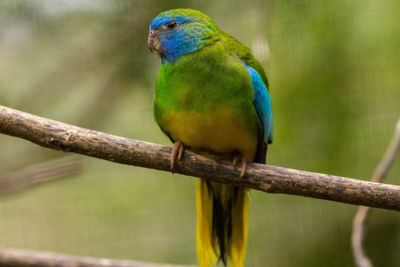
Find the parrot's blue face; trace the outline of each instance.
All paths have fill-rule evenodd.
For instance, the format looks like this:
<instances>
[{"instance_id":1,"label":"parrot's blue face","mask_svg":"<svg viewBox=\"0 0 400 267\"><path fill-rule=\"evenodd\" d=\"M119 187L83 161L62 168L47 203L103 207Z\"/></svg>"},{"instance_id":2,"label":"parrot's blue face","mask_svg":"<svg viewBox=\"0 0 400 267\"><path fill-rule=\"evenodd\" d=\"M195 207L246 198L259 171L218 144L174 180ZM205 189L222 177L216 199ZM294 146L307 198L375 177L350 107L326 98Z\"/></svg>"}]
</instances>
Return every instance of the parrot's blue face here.
<instances>
[{"instance_id":1,"label":"parrot's blue face","mask_svg":"<svg viewBox=\"0 0 400 267\"><path fill-rule=\"evenodd\" d=\"M203 14L187 14L181 10L178 13L175 9L169 11L160 13L151 23L149 29L148 45L151 51L157 52L160 56L163 62L173 63L176 60L182 55L194 52L202 45L210 34L211 30L204 21Z\"/></svg>"}]
</instances>

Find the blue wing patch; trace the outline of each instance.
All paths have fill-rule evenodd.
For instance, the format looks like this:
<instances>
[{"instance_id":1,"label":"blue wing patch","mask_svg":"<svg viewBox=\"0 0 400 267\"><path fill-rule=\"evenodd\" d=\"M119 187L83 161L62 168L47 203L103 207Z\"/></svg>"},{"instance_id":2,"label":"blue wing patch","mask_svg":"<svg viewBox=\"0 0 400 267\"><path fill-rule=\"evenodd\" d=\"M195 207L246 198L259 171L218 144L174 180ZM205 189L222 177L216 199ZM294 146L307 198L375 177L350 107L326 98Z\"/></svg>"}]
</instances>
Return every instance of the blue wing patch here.
<instances>
[{"instance_id":1,"label":"blue wing patch","mask_svg":"<svg viewBox=\"0 0 400 267\"><path fill-rule=\"evenodd\" d=\"M271 101L269 93L261 77L255 69L245 63L245 66L251 78L252 83L255 94L253 101L255 107L259 117L262 123L264 131L264 140L266 144L272 143L273 137L273 118L271 105Z\"/></svg>"}]
</instances>

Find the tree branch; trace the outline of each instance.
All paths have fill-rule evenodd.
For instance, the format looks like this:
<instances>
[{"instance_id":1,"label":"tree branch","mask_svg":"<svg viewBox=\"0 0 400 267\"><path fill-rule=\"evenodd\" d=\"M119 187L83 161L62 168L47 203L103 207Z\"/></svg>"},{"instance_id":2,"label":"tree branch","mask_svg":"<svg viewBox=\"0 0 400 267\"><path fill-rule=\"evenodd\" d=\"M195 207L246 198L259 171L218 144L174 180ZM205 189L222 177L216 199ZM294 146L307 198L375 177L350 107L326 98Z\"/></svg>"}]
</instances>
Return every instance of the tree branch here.
<instances>
[{"instance_id":1,"label":"tree branch","mask_svg":"<svg viewBox=\"0 0 400 267\"><path fill-rule=\"evenodd\" d=\"M183 265L179 265L159 264L125 260L116 260L101 258L95 258L79 256L73 256L47 252L34 252L25 250L13 249L0 249L0 266L36 267L72 267L70 266L78 267L179 267L177 266L184 267Z\"/></svg>"},{"instance_id":2,"label":"tree branch","mask_svg":"<svg viewBox=\"0 0 400 267\"><path fill-rule=\"evenodd\" d=\"M15 172L8 174L0 176L0 196L21 191L21 190L29 188L43 183L62 178L70 176L80 171L82 167L82 163L80 159L76 156L70 156L31 166Z\"/></svg>"},{"instance_id":3,"label":"tree branch","mask_svg":"<svg viewBox=\"0 0 400 267\"><path fill-rule=\"evenodd\" d=\"M372 263L366 255L363 247L363 243L367 224L370 212L370 207L360 206L355 216L353 221L352 244L353 255L355 260L355 262L358 267L373 267ZM379 164L375 170L373 175L370 181L377 182L381 182L392 164L400 148L400 118L396 125L395 131L392 140L389 145L385 154L381 160Z\"/></svg>"},{"instance_id":4,"label":"tree branch","mask_svg":"<svg viewBox=\"0 0 400 267\"><path fill-rule=\"evenodd\" d=\"M259 164L249 164L245 177L240 179L239 170L232 167L232 162L224 157L209 155L199 155L189 151L185 151L182 161L177 164L175 172L219 182L246 187L271 193L283 193L336 201L346 203L396 210L400 211L400 186L376 183L336 176L303 171ZM0 132L6 134L25 139L42 146L63 151L72 152L120 163L161 170L170 171L170 158L171 148L146 142L129 139L78 127L33 115L2 106L0 106Z\"/></svg>"}]
</instances>

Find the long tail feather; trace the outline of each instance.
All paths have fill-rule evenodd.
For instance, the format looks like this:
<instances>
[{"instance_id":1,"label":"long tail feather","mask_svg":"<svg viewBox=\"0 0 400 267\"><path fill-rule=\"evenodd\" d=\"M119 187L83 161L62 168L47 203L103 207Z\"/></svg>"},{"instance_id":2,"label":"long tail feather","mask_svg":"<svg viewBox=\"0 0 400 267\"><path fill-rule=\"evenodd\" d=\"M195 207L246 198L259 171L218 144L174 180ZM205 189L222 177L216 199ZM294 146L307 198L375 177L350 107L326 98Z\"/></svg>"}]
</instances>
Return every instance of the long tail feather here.
<instances>
[{"instance_id":1,"label":"long tail feather","mask_svg":"<svg viewBox=\"0 0 400 267\"><path fill-rule=\"evenodd\" d=\"M243 266L245 255L247 235L248 209L248 200L247 189L237 187L208 181L202 179L198 179L196 196L197 200L197 250L199 265L202 267L208 267L216 264L217 260L221 260L226 265L237 267Z\"/></svg>"}]
</instances>

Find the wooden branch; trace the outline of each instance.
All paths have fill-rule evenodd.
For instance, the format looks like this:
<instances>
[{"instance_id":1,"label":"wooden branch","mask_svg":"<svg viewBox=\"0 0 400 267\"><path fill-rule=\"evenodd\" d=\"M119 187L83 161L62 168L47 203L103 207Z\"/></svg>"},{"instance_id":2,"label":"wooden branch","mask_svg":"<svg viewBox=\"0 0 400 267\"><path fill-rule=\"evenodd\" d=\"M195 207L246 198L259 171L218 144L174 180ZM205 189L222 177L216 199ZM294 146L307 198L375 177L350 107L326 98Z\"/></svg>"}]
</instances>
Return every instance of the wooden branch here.
<instances>
[{"instance_id":1,"label":"wooden branch","mask_svg":"<svg viewBox=\"0 0 400 267\"><path fill-rule=\"evenodd\" d=\"M363 247L363 243L370 212L370 207L360 206L355 216L353 221L352 244L353 255L355 260L356 265L359 267L371 267L373 266L366 254ZM388 171L400 149L400 118L396 125L395 131L392 140L389 145L385 154L381 160L379 164L375 170L373 175L370 181L376 182L380 182L384 179L385 175Z\"/></svg>"},{"instance_id":2,"label":"wooden branch","mask_svg":"<svg viewBox=\"0 0 400 267\"><path fill-rule=\"evenodd\" d=\"M222 157L211 155L199 155L189 151L185 151L182 161L177 164L175 172L187 175L204 178L214 181L246 187L271 193L282 193L336 201L346 203L396 210L400 211L400 186L377 183L330 175L315 173L279 167L256 164L249 164L245 177L240 179L239 170L233 168L231 160ZM6 134L25 139L42 146L63 151L72 152L120 163L139 166L161 170L170 171L170 158L171 148L155 144L129 139L78 127L33 115L2 106L0 106L0 132Z\"/></svg>"},{"instance_id":3,"label":"wooden branch","mask_svg":"<svg viewBox=\"0 0 400 267\"><path fill-rule=\"evenodd\" d=\"M7 195L11 193L20 192L20 191L43 183L62 178L70 176L77 173L82 167L82 163L80 159L76 156L70 156L61 158L47 162L31 166L15 172L0 176L0 196Z\"/></svg>"},{"instance_id":4,"label":"wooden branch","mask_svg":"<svg viewBox=\"0 0 400 267\"><path fill-rule=\"evenodd\" d=\"M25 250L13 249L0 249L0 266L9 267L9 266L28 267L69 267L73 266L74 267L178 267L178 265L148 263L128 260L117 260L102 258L95 258L79 256L73 256L47 252L34 252ZM179 265L180 267L184 267L183 265Z\"/></svg>"}]
</instances>

